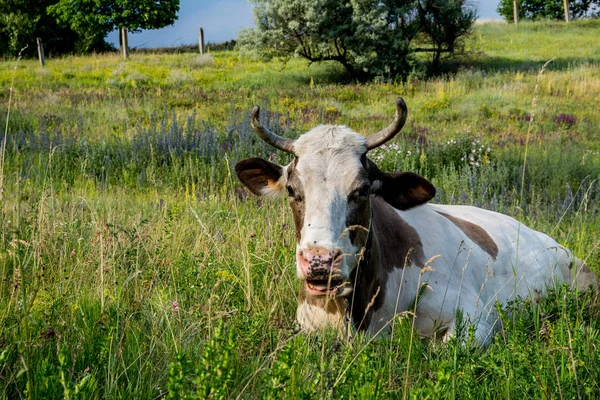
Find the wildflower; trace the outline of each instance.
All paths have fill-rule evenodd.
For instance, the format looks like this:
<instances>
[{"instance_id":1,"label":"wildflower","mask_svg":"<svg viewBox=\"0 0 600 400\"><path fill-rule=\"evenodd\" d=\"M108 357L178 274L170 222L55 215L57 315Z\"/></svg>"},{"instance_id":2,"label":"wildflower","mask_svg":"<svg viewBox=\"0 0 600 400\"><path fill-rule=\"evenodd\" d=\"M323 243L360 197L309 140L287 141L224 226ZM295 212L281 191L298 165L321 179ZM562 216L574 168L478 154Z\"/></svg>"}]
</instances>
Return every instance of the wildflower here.
<instances>
[{"instance_id":1,"label":"wildflower","mask_svg":"<svg viewBox=\"0 0 600 400\"><path fill-rule=\"evenodd\" d=\"M70 254L72 256L74 256L76 254L76 250L74 249L73 249Z\"/></svg>"},{"instance_id":2,"label":"wildflower","mask_svg":"<svg viewBox=\"0 0 600 400\"><path fill-rule=\"evenodd\" d=\"M178 301L176 301L176 300L172 302L172 309L173 311L177 311L179 310L179 306Z\"/></svg>"}]
</instances>

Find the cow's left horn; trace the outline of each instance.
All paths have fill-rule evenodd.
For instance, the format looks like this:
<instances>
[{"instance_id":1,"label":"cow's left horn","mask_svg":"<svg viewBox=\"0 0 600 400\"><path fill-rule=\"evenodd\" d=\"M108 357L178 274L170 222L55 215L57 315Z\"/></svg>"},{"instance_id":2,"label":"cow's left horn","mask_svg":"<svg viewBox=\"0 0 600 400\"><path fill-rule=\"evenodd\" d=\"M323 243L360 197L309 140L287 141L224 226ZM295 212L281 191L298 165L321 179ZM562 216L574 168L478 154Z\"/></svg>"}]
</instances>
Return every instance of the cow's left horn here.
<instances>
[{"instance_id":1,"label":"cow's left horn","mask_svg":"<svg viewBox=\"0 0 600 400\"><path fill-rule=\"evenodd\" d=\"M251 125L254 130L259 137L267 143L276 148L283 151L290 153L294 153L294 144L295 140L284 138L273 133L265 127L260 123L259 118L260 107L257 104L253 109L251 115Z\"/></svg>"},{"instance_id":2,"label":"cow's left horn","mask_svg":"<svg viewBox=\"0 0 600 400\"><path fill-rule=\"evenodd\" d=\"M366 144L367 150L370 150L380 146L391 139L401 130L405 123L407 118L408 112L406 104L403 98L399 97L396 102L396 111L394 121L387 127L375 134L369 135L366 139Z\"/></svg>"}]
</instances>

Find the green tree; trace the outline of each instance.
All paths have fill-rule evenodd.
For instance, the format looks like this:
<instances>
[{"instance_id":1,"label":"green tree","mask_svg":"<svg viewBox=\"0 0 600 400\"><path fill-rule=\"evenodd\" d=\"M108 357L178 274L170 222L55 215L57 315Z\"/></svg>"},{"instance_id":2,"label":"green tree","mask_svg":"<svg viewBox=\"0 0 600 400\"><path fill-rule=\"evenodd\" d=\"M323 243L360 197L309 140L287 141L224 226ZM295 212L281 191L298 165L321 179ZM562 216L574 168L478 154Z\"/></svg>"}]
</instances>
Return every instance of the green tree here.
<instances>
[{"instance_id":1,"label":"green tree","mask_svg":"<svg viewBox=\"0 0 600 400\"><path fill-rule=\"evenodd\" d=\"M518 12L519 20L534 20L547 19L564 20L564 4L563 0L518 0ZM600 0L569 0L569 7L570 15L572 19L582 18L587 16L592 17L598 17L600 10ZM506 21L513 22L513 0L501 0L496 10Z\"/></svg>"},{"instance_id":2,"label":"green tree","mask_svg":"<svg viewBox=\"0 0 600 400\"><path fill-rule=\"evenodd\" d=\"M251 0L257 28L240 31L238 44L241 49L255 51L265 56L302 57L312 62L335 61L343 65L350 75L359 80L375 76L394 77L408 75L415 51L433 53L433 68L437 69L442 53L452 54L458 47L463 37L468 34L476 16L474 9L468 5L467 0Z\"/></svg>"},{"instance_id":3,"label":"green tree","mask_svg":"<svg viewBox=\"0 0 600 400\"><path fill-rule=\"evenodd\" d=\"M158 29L173 24L177 18L177 14L179 10L179 0L59 0L55 5L48 7L48 12L62 22L68 25L82 37L80 51L89 51L91 46L100 39L103 41L107 34L114 29L126 28L129 32L138 32L144 29Z\"/></svg>"},{"instance_id":4,"label":"green tree","mask_svg":"<svg viewBox=\"0 0 600 400\"><path fill-rule=\"evenodd\" d=\"M78 35L67 26L59 23L47 14L46 8L59 0L0 0L0 55L14 55L27 45L29 46L25 52L26 55L34 55L36 50L36 36L43 39L46 54L59 54L72 52L78 39Z\"/></svg>"}]
</instances>

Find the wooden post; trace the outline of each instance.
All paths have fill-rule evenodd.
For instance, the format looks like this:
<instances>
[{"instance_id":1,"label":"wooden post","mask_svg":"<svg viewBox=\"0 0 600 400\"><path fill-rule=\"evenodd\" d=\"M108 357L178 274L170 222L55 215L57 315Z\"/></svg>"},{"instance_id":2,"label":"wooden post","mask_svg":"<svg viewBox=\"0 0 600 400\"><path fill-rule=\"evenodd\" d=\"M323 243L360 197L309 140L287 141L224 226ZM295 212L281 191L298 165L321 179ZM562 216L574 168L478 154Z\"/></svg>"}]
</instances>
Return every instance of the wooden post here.
<instances>
[{"instance_id":1,"label":"wooden post","mask_svg":"<svg viewBox=\"0 0 600 400\"><path fill-rule=\"evenodd\" d=\"M199 50L201 55L203 55L205 51L204 37L203 28L199 28Z\"/></svg>"},{"instance_id":2,"label":"wooden post","mask_svg":"<svg viewBox=\"0 0 600 400\"><path fill-rule=\"evenodd\" d=\"M45 62L44 51L43 46L42 39L38 37L37 39L36 37L37 43L38 56L40 64L42 67L45 66Z\"/></svg>"},{"instance_id":3,"label":"wooden post","mask_svg":"<svg viewBox=\"0 0 600 400\"><path fill-rule=\"evenodd\" d=\"M128 58L128 45L127 30L124 26L121 29L121 49L124 60Z\"/></svg>"},{"instance_id":4,"label":"wooden post","mask_svg":"<svg viewBox=\"0 0 600 400\"><path fill-rule=\"evenodd\" d=\"M569 8L569 4L568 0L563 0L564 8L565 21L568 22L570 21Z\"/></svg>"},{"instance_id":5,"label":"wooden post","mask_svg":"<svg viewBox=\"0 0 600 400\"><path fill-rule=\"evenodd\" d=\"M514 23L517 24L518 22L518 0L513 0L513 7Z\"/></svg>"}]
</instances>

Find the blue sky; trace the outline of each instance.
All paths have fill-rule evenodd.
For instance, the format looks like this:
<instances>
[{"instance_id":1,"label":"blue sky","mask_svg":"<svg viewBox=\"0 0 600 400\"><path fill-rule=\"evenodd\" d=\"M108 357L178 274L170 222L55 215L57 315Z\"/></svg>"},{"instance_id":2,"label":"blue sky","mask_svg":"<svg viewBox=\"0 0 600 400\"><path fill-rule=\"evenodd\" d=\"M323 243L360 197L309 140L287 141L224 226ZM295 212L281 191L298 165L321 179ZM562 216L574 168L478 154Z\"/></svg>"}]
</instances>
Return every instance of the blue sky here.
<instances>
[{"instance_id":1,"label":"blue sky","mask_svg":"<svg viewBox=\"0 0 600 400\"><path fill-rule=\"evenodd\" d=\"M198 40L198 27L204 28L205 42L221 42L233 39L242 27L253 27L252 5L246 0L181 0L178 19L172 26L156 30L146 30L136 34L130 34L128 38L130 47L161 47L176 46L184 44L195 44ZM500 18L495 10L500 0L474 0L473 4L477 6L479 18L484 19L496 19ZM118 32L111 32L106 40L118 47Z\"/></svg>"}]
</instances>

